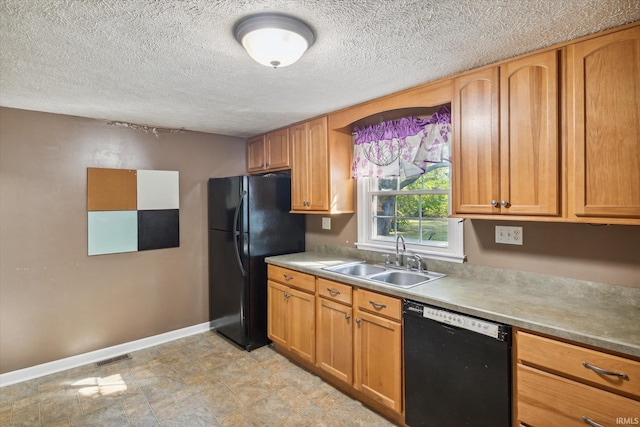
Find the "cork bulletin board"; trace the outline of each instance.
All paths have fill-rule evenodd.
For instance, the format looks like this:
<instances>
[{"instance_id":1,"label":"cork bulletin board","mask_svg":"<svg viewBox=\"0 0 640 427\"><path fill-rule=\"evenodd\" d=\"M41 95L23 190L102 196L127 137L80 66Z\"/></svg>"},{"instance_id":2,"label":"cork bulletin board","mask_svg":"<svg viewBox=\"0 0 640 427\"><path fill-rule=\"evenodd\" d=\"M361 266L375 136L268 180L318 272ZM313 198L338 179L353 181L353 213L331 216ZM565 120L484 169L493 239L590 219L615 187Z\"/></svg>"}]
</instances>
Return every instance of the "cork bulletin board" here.
<instances>
[{"instance_id":1,"label":"cork bulletin board","mask_svg":"<svg viewBox=\"0 0 640 427\"><path fill-rule=\"evenodd\" d=\"M179 173L174 171L137 170L98 168L87 168L88 251L88 256L179 247Z\"/></svg>"}]
</instances>

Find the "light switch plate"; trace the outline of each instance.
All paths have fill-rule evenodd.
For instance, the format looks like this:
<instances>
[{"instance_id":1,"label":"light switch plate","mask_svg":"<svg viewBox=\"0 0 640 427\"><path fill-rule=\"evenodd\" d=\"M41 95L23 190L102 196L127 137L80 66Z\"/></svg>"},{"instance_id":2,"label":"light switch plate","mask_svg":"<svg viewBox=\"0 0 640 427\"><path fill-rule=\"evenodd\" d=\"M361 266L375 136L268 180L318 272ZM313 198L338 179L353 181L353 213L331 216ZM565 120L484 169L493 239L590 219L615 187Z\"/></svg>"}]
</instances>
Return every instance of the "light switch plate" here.
<instances>
[{"instance_id":1,"label":"light switch plate","mask_svg":"<svg viewBox=\"0 0 640 427\"><path fill-rule=\"evenodd\" d=\"M322 229L330 230L331 228L331 218L327 217L323 217L322 220Z\"/></svg>"},{"instance_id":2,"label":"light switch plate","mask_svg":"<svg viewBox=\"0 0 640 427\"><path fill-rule=\"evenodd\" d=\"M500 244L523 245L523 227L503 226L495 226L495 242Z\"/></svg>"}]
</instances>

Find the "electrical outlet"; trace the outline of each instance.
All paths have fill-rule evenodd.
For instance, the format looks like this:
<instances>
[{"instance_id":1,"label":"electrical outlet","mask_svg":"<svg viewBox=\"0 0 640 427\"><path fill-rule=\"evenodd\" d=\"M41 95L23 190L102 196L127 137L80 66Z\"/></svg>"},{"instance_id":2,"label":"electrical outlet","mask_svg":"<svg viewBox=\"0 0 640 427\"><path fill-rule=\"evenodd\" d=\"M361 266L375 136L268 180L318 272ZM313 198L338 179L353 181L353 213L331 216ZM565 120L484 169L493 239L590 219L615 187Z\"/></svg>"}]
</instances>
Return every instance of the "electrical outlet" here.
<instances>
[{"instance_id":1,"label":"electrical outlet","mask_svg":"<svg viewBox=\"0 0 640 427\"><path fill-rule=\"evenodd\" d=\"M495 226L495 242L500 244L523 245L523 227L501 226Z\"/></svg>"},{"instance_id":2,"label":"electrical outlet","mask_svg":"<svg viewBox=\"0 0 640 427\"><path fill-rule=\"evenodd\" d=\"M327 217L323 217L322 220L322 229L330 230L331 228L331 218Z\"/></svg>"}]
</instances>

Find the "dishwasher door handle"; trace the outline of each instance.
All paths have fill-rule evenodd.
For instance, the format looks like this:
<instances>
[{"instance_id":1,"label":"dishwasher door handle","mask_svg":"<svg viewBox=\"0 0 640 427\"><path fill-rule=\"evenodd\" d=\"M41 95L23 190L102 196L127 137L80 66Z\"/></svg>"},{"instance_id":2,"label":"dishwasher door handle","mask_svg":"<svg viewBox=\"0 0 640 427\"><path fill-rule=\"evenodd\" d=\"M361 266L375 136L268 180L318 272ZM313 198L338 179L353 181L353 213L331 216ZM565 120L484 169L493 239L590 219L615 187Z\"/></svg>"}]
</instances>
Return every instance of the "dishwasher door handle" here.
<instances>
[{"instance_id":1,"label":"dishwasher door handle","mask_svg":"<svg viewBox=\"0 0 640 427\"><path fill-rule=\"evenodd\" d=\"M445 330L447 332L453 335L455 335L457 331L456 328L450 326L445 324L441 324L441 325Z\"/></svg>"}]
</instances>

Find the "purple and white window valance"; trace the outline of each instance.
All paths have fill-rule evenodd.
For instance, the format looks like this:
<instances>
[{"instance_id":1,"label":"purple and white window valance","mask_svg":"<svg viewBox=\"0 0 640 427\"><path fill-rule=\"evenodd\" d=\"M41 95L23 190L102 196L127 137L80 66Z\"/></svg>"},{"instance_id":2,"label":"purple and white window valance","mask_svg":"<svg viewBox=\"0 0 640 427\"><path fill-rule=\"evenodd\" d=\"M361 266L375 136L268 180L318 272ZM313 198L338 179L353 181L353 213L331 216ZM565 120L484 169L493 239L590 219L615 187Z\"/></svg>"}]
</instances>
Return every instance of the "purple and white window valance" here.
<instances>
[{"instance_id":1,"label":"purple and white window valance","mask_svg":"<svg viewBox=\"0 0 640 427\"><path fill-rule=\"evenodd\" d=\"M369 177L387 177L398 176L403 178L419 176L425 172L428 163L439 163L449 160L449 147L451 132L451 117L450 110L445 106L426 120L411 116L392 121L388 121L360 128L355 127L352 178Z\"/></svg>"}]
</instances>

